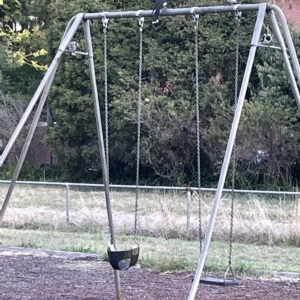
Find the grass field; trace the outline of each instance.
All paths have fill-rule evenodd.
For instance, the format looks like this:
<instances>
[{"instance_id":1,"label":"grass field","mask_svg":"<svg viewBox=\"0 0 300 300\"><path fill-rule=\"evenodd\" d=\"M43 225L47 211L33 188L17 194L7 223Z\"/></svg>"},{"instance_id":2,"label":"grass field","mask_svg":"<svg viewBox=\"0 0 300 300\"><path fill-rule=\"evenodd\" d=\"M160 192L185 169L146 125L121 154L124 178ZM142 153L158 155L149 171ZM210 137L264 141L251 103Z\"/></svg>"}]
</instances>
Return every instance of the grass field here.
<instances>
[{"instance_id":1,"label":"grass field","mask_svg":"<svg viewBox=\"0 0 300 300\"><path fill-rule=\"evenodd\" d=\"M26 247L61 250L80 252L90 252L99 254L99 259L105 259L108 239L107 235L99 233L88 233L53 231L4 229L0 229L1 244ZM300 265L299 260L300 252L300 248L255 245L236 243L233 246L234 250L234 254L233 258L235 270L239 276L246 276L261 278L271 277L277 272L294 272L299 273L300 280ZM139 261L142 267L147 267L159 272L179 270L195 270L198 261L199 245L198 241L190 241L174 239L167 240L162 238L158 238L139 236L138 240L141 250L141 255ZM212 272L221 274L226 270L228 262L228 244L223 242L213 241L211 244L209 253L206 264L206 270ZM118 242L119 249L128 249L133 241L131 236L117 235L116 239Z\"/></svg>"},{"instance_id":2,"label":"grass field","mask_svg":"<svg viewBox=\"0 0 300 300\"><path fill-rule=\"evenodd\" d=\"M62 186L38 186L17 184L5 216L4 228L0 229L0 242L4 245L9 245L51 249L99 253L99 257L105 257L108 237L108 228L104 192L98 188L70 189L70 210L69 215L70 223L66 225L66 189ZM234 235L234 265L238 274L250 276L272 276L274 271L300 272L300 224L299 199L294 197L247 195L236 195L235 202ZM182 270L194 270L197 264L199 251L198 230L199 221L198 214L198 195L194 192L191 202L190 230L186 229L186 196L185 191L140 190L139 195L138 224L139 234L138 240L142 250L139 264L159 271ZM206 264L206 268L215 272L221 272L226 269L228 261L228 238L230 226L230 194L224 194L221 203L214 230L213 238ZM114 223L119 248L125 249L131 246L133 240L135 195L133 190L113 189L111 193ZM201 195L202 221L204 231L209 218L213 194L208 192ZM0 183L0 202L4 197L8 186Z\"/></svg>"}]
</instances>

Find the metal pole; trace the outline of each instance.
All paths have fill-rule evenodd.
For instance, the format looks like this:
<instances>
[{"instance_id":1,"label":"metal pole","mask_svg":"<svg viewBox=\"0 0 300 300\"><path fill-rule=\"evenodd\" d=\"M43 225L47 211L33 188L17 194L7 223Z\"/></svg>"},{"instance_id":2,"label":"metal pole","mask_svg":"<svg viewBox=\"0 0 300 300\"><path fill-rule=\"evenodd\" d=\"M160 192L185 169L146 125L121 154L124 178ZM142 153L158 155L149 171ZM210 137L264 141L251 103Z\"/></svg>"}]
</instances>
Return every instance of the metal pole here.
<instances>
[{"instance_id":1,"label":"metal pole","mask_svg":"<svg viewBox=\"0 0 300 300\"><path fill-rule=\"evenodd\" d=\"M44 77L31 100L24 113L16 128L4 150L0 158L0 166L1 168L15 142L24 126L32 111L44 89L46 84L50 79L53 73L57 66L59 60L62 54L65 50L71 40L79 25L82 20L84 14L82 13L77 15L74 21L72 20L73 23L69 31L65 36L60 45L58 51L48 69Z\"/></svg>"},{"instance_id":2,"label":"metal pole","mask_svg":"<svg viewBox=\"0 0 300 300\"><path fill-rule=\"evenodd\" d=\"M186 192L187 200L187 231L191 230L190 229L190 212L191 196L191 189L189 188L187 188L187 194Z\"/></svg>"},{"instance_id":3,"label":"metal pole","mask_svg":"<svg viewBox=\"0 0 300 300\"><path fill-rule=\"evenodd\" d=\"M69 216L70 200L70 188L69 184L66 184L66 222L69 223Z\"/></svg>"},{"instance_id":4,"label":"metal pole","mask_svg":"<svg viewBox=\"0 0 300 300\"><path fill-rule=\"evenodd\" d=\"M285 66L287 73L292 89L298 108L299 112L300 110L300 96L296 80L292 69L287 51L283 37L282 37L280 29L274 14L274 11L270 10L267 13L272 31L274 34L281 49L282 56Z\"/></svg>"},{"instance_id":5,"label":"metal pole","mask_svg":"<svg viewBox=\"0 0 300 300\"><path fill-rule=\"evenodd\" d=\"M77 15L76 15L72 17L68 23L65 29L63 36L61 40L64 40L70 29L73 24L75 19L76 19Z\"/></svg>"},{"instance_id":6,"label":"metal pole","mask_svg":"<svg viewBox=\"0 0 300 300\"><path fill-rule=\"evenodd\" d=\"M160 16L170 16L183 15L200 14L221 13L225 13L234 12L238 9L240 11L258 11L260 4L245 4L239 5L240 4L236 5L213 6L205 7L192 7L186 8L168 9L161 11ZM101 19L105 17L109 19L116 18L133 18L137 16L144 17L153 17L153 13L152 10L142 10L138 11L122 11L110 12L88 13L84 14L84 20L95 19Z\"/></svg>"},{"instance_id":7,"label":"metal pole","mask_svg":"<svg viewBox=\"0 0 300 300\"><path fill-rule=\"evenodd\" d=\"M285 17L283 12L278 6L274 5L270 5L270 9L275 11L279 18L280 23L282 27L283 33L283 35L285 38L289 52L292 64L294 69L295 75L297 77L299 88L300 86L300 68L298 59L296 51L293 42L288 25Z\"/></svg>"},{"instance_id":8,"label":"metal pole","mask_svg":"<svg viewBox=\"0 0 300 300\"><path fill-rule=\"evenodd\" d=\"M84 22L84 33L87 51L88 52L89 64L90 77L92 89L92 94L94 102L95 116L96 120L98 143L101 163L103 182L104 186L106 203L108 219L110 230L111 238L110 236L111 241L116 247L114 233L113 220L111 211L111 207L109 187L109 183L107 177L107 168L105 154L102 125L101 121L100 108L99 104L97 87L93 54L93 50L90 29L89 20L84 21ZM114 270L115 282L116 285L117 299L121 299L121 290L119 274L118 270Z\"/></svg>"},{"instance_id":9,"label":"metal pole","mask_svg":"<svg viewBox=\"0 0 300 300\"><path fill-rule=\"evenodd\" d=\"M32 122L28 133L19 159L16 167L11 181L4 201L0 212L0 225L2 224L4 216L6 210L11 196L22 167L26 157L29 148L36 128L41 114L47 98L48 94L50 88L58 65L58 61L54 68L52 68L52 73L50 73L50 76L44 90L37 108Z\"/></svg>"},{"instance_id":10,"label":"metal pole","mask_svg":"<svg viewBox=\"0 0 300 300\"><path fill-rule=\"evenodd\" d=\"M78 14L73 22L69 32L65 34L60 46L59 50L56 55L44 77L21 119L10 140L3 152L2 156L0 158L0 167L1 167L10 151L15 141L19 135L35 105L42 92L43 92L38 106L36 111L25 142L18 162L16 167L11 181L4 201L0 213L0 225L2 224L4 216L6 210L12 193L19 175L27 154L30 145L36 128L41 114L47 98L48 94L50 88L55 74L59 64L60 58L62 54L71 40L79 25L82 19L83 14Z\"/></svg>"},{"instance_id":11,"label":"metal pole","mask_svg":"<svg viewBox=\"0 0 300 300\"><path fill-rule=\"evenodd\" d=\"M236 134L240 118L246 93L249 81L256 52L259 41L264 20L266 11L266 3L262 4L259 4L259 8L256 22L252 38L250 50L242 84L241 87L238 102L236 108L231 130L221 171L217 189L215 196L210 218L203 246L202 252L199 259L198 265L193 283L190 292L188 300L194 299L197 291L206 258L208 250L219 205L231 157L232 150L234 145Z\"/></svg>"}]
</instances>

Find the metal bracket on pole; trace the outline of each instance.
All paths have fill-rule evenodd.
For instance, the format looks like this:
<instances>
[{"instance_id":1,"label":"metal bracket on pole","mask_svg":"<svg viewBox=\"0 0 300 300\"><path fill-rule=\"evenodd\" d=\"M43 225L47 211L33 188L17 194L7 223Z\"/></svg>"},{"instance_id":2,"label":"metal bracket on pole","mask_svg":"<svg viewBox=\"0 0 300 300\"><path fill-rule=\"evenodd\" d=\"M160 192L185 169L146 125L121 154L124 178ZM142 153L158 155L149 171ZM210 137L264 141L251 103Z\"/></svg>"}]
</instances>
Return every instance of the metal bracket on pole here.
<instances>
[{"instance_id":1,"label":"metal bracket on pole","mask_svg":"<svg viewBox=\"0 0 300 300\"><path fill-rule=\"evenodd\" d=\"M258 44L258 47L262 47L267 48L274 49L282 51L282 48L277 46L267 45Z\"/></svg>"},{"instance_id":2,"label":"metal bracket on pole","mask_svg":"<svg viewBox=\"0 0 300 300\"><path fill-rule=\"evenodd\" d=\"M242 15L242 12L237 10L236 9L235 15L237 22L240 23Z\"/></svg>"},{"instance_id":3,"label":"metal bracket on pole","mask_svg":"<svg viewBox=\"0 0 300 300\"><path fill-rule=\"evenodd\" d=\"M141 16L141 11L139 11L141 10L137 11L136 15L139 19L138 22L139 24L140 32L143 31L144 20L145 18Z\"/></svg>"},{"instance_id":4,"label":"metal bracket on pole","mask_svg":"<svg viewBox=\"0 0 300 300\"><path fill-rule=\"evenodd\" d=\"M190 12L193 16L193 19L195 23L194 28L195 32L198 31L199 27L199 14L195 13L196 7L192 7L194 8L191 8Z\"/></svg>"},{"instance_id":5,"label":"metal bracket on pole","mask_svg":"<svg viewBox=\"0 0 300 300\"><path fill-rule=\"evenodd\" d=\"M105 33L107 32L107 28L109 20L106 16L107 12L103 12L102 14L103 14L102 20L103 28L103 32Z\"/></svg>"},{"instance_id":6,"label":"metal bracket on pole","mask_svg":"<svg viewBox=\"0 0 300 300\"><path fill-rule=\"evenodd\" d=\"M78 54L86 56L88 56L88 53L86 52L77 51L73 51L73 52L69 50L65 50L64 52L66 52Z\"/></svg>"},{"instance_id":7,"label":"metal bracket on pole","mask_svg":"<svg viewBox=\"0 0 300 300\"><path fill-rule=\"evenodd\" d=\"M233 10L238 12L238 7L239 9L240 4L237 4L233 6Z\"/></svg>"}]
</instances>

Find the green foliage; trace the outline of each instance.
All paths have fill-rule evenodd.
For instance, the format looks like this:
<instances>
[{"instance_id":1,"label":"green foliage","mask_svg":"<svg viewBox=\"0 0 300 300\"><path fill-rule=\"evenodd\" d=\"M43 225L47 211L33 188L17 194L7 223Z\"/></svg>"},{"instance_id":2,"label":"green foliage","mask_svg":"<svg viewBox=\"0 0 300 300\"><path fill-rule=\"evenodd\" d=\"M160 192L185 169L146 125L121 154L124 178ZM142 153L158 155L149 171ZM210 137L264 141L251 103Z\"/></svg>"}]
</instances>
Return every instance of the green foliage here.
<instances>
[{"instance_id":1,"label":"green foliage","mask_svg":"<svg viewBox=\"0 0 300 300\"><path fill-rule=\"evenodd\" d=\"M241 125L240 130L238 148L239 153L238 156L241 165L239 170L248 173L241 177L248 178L249 182L248 186L260 184L268 184L270 188L278 189L279 185L292 185L291 167L297 162L299 149L299 136L297 132L299 128L298 116L296 108L279 103L260 96L258 98L246 103Z\"/></svg>"},{"instance_id":2,"label":"green foliage","mask_svg":"<svg viewBox=\"0 0 300 300\"><path fill-rule=\"evenodd\" d=\"M78 245L74 244L76 245L72 245L65 248L64 250L67 251L75 252L88 253L92 252L93 249L89 246Z\"/></svg>"},{"instance_id":3,"label":"green foliage","mask_svg":"<svg viewBox=\"0 0 300 300\"><path fill-rule=\"evenodd\" d=\"M144 26L143 45L141 151L141 178L144 182L180 185L197 185L197 159L195 67L195 39L193 18L189 16L161 17L161 22L155 27L147 17ZM238 143L237 174L239 187L289 185L293 184L293 176L300 176L295 170L300 162L297 155L298 132L298 118L295 112L295 106L280 54L268 49L259 47L247 93L247 101L239 130ZM90 3L79 0L71 1L46 0L18 1L8 0L0 10L3 18L26 21L28 16L35 16L28 29L20 33L4 31L0 45L5 51L0 51L0 60L3 64L2 73L2 86L5 91L11 93L33 94L47 61L54 57L67 23L77 12L97 12L101 11L149 9L153 8L153 1L95 1ZM218 178L225 151L234 111L236 27L234 14L209 14L200 17L198 34L199 42L199 59L201 139L201 171L202 181L205 185L213 186ZM46 140L49 147L57 154L63 174L61 179L72 181L99 181L101 170L87 58L79 55L75 57L65 54L62 59L49 96L49 104L54 120L49 128ZM137 19L109 19L108 28L108 78L110 173L112 182L133 183L135 179L136 160L139 51L139 32ZM95 68L102 118L104 122L104 65L102 20L91 22ZM240 86L247 59L256 17L255 12L244 12L241 20L238 82ZM169 7L215 5L223 5L223 1L179 1L173 0ZM78 44L78 51L86 51L82 25L73 37ZM257 165L257 153L269 153ZM300 44L299 34L293 34L296 47ZM7 42L17 42L17 47L9 49ZM91 165L96 166L95 171L87 172ZM8 56L13 58L8 65Z\"/></svg>"},{"instance_id":4,"label":"green foliage","mask_svg":"<svg viewBox=\"0 0 300 300\"><path fill-rule=\"evenodd\" d=\"M9 168L6 166L5 166L1 168L0 173L0 179L3 180L10 180L12 178L14 169L10 168Z\"/></svg>"},{"instance_id":5,"label":"green foliage","mask_svg":"<svg viewBox=\"0 0 300 300\"><path fill-rule=\"evenodd\" d=\"M36 89L38 83L41 79L43 73L47 68L47 50L46 40L43 29L44 22L35 15L31 5L26 1L22 0L18 1L12 0L7 0L0 8L0 15L2 22L0 28L0 56L1 72L0 76L1 90L6 93L13 94L32 95Z\"/></svg>"},{"instance_id":6,"label":"green foliage","mask_svg":"<svg viewBox=\"0 0 300 300\"><path fill-rule=\"evenodd\" d=\"M257 64L256 68L259 81L257 85L257 90L249 101L246 102L238 135L238 157L239 163L238 178L242 180L237 184L248 187L255 186L264 186L272 189L276 189L295 185L295 181L293 178L293 168L298 163L299 144L299 116L297 112L297 107L288 80L286 72L284 68L280 53L262 49L260 49L262 60Z\"/></svg>"},{"instance_id":7,"label":"green foliage","mask_svg":"<svg viewBox=\"0 0 300 300\"><path fill-rule=\"evenodd\" d=\"M194 44L193 19L187 17L165 18L156 28L147 20L144 26L144 49L143 72L142 161L144 168L145 176L167 180L173 184L189 184L194 176L196 163L196 129ZM127 19L114 19L109 22L108 43L108 60L109 102L110 116L109 120L111 176L118 176L120 166L125 166L125 173L134 178L136 147L136 116L138 81L139 44L137 20ZM51 107L55 120L59 125L50 129L47 142L59 155L60 160L73 179L80 177L87 161L98 160L96 134L87 67L82 58L65 57L51 95ZM212 178L210 170L220 165L223 150L217 150L218 154L213 154L216 145L211 140L217 136L216 122L223 126L230 127L230 116L225 115L233 101L231 91L234 71L235 27L235 17L211 15L203 17L199 34L201 102L201 116L204 126L203 133L205 149L203 153L204 165L209 168L202 172ZM60 15L63 5L66 21L60 24L53 24L48 30L53 42L52 54L59 43L57 37L61 36L66 22L70 16L79 11L89 11L121 8L111 3L105 7L100 3L95 2L92 6L87 7L80 1L75 1L66 8L63 1L52 3L52 13L54 17ZM99 96L102 101L104 93L103 80L103 35L99 23L93 22L92 30L95 62ZM138 5L134 2L125 4L122 9L149 8L154 4L146 1ZM74 38L80 46L84 44L81 28ZM243 32L242 52L251 38ZM213 80L220 74L224 85ZM226 140L218 139L219 144L224 147ZM211 164L206 164L207 156L211 158ZM252 15L244 19L251 23ZM221 112L223 118L216 121ZM171 4L177 7L179 2ZM103 101L99 102L103 110Z\"/></svg>"},{"instance_id":8,"label":"green foliage","mask_svg":"<svg viewBox=\"0 0 300 300\"><path fill-rule=\"evenodd\" d=\"M235 264L234 268L237 273L243 275L249 274L249 273L253 267L250 263L244 262L240 262L237 264Z\"/></svg>"},{"instance_id":9,"label":"green foliage","mask_svg":"<svg viewBox=\"0 0 300 300\"><path fill-rule=\"evenodd\" d=\"M38 181L44 181L45 178L45 174L43 169L39 167L30 165L29 164L25 164L22 169L19 176L18 180ZM16 166L16 164L11 162L7 162L0 170L0 179L3 180L11 180L12 177Z\"/></svg>"}]
</instances>

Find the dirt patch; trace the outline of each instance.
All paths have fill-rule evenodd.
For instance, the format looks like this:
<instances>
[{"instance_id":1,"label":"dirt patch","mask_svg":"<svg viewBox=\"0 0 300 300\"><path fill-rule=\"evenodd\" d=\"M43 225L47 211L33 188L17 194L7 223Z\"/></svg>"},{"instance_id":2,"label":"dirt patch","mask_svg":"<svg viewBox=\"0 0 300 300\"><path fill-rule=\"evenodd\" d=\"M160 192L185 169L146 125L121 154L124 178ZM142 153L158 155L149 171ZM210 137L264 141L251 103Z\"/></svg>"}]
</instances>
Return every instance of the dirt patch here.
<instances>
[{"instance_id":1,"label":"dirt patch","mask_svg":"<svg viewBox=\"0 0 300 300\"><path fill-rule=\"evenodd\" d=\"M91 254L84 254L58 251L43 251L14 247L0 247L0 299L11 300L23 299L44 300L83 300L101 299L105 300L116 299L116 295L114 279L114 273L108 263L97 261L97 255ZM125 272L120 272L122 299L145 299L150 300L167 299L188 299L194 273L188 272L158 274L142 268L135 268ZM227 288L200 284L196 299L207 300L219 300L228 299L239 300L276 299L293 300L300 299L300 283L295 276L282 274L275 280L240 280L240 286Z\"/></svg>"}]
</instances>

